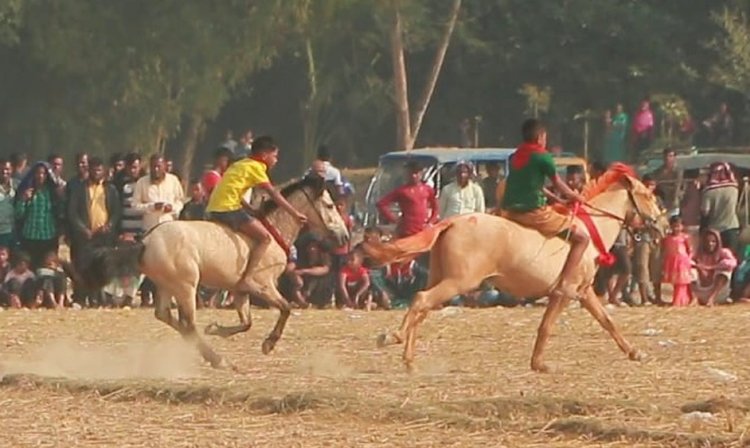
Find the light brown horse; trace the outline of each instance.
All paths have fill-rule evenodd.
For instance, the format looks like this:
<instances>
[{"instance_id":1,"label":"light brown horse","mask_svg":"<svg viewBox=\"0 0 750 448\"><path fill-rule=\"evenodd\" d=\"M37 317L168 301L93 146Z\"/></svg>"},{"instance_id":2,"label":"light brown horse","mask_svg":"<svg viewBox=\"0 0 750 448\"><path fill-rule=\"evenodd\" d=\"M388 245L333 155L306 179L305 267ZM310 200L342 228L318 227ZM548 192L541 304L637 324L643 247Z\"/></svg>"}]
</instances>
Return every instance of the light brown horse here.
<instances>
[{"instance_id":1,"label":"light brown horse","mask_svg":"<svg viewBox=\"0 0 750 448\"><path fill-rule=\"evenodd\" d=\"M277 231L279 241L273 240L258 268L241 279L252 243L249 239L220 224L206 221L177 221L164 223L156 227L144 237L142 242L128 247L99 249L93 252L91 258L75 269L77 279L90 288L101 287L114 277L140 271L156 284L155 313L157 318L176 330L186 339L194 343L205 360L215 367L221 367L223 360L202 340L195 327L196 293L199 283L205 286L235 291L235 306L241 323L233 327L222 327L215 323L206 327L206 333L226 337L249 330L251 326L248 292L281 311L273 330L261 345L264 354L271 352L281 336L290 313L290 305L278 291L276 283L286 268L288 258L286 250L296 239L301 229L297 220L272 202L265 202L259 211L258 218ZM296 209L307 216L310 230L322 237L330 238L340 245L349 240L349 234L346 225L338 212L322 178L314 176L289 184L280 191ZM172 297L176 302L179 316L176 320L171 310Z\"/></svg>"},{"instance_id":2,"label":"light brown horse","mask_svg":"<svg viewBox=\"0 0 750 448\"><path fill-rule=\"evenodd\" d=\"M376 262L383 264L412 259L420 253L430 250L430 269L427 289L417 293L398 331L380 336L377 341L380 346L405 343L403 359L410 370L413 364L417 326L424 320L429 312L457 295L469 293L486 280L502 291L517 297L541 297L547 295L557 283L569 246L562 238L545 238L535 230L523 227L502 217L485 214L468 214L449 219L416 235L392 242L366 245L365 250ZM588 185L583 194L588 202L587 209L607 249L611 247L623 225L634 223L639 216L641 223L658 228L661 233L666 227L666 220L652 193L624 165L616 165L596 181ZM620 333L595 294L592 286L596 268L597 250L590 244L578 269L574 284L582 304L611 335L621 350L633 360L641 358L639 352ZM552 329L562 310L573 297L551 297L539 329L531 361L531 369L544 372L548 370L543 360L543 350Z\"/></svg>"}]
</instances>

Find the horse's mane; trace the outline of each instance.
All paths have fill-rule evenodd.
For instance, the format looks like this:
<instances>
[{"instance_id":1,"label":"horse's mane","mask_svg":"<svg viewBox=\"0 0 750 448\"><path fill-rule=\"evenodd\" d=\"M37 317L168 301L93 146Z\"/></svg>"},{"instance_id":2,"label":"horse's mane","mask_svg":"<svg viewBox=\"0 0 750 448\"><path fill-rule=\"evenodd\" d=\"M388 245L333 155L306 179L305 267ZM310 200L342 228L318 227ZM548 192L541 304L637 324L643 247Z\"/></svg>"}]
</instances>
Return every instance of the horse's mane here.
<instances>
[{"instance_id":1,"label":"horse's mane","mask_svg":"<svg viewBox=\"0 0 750 448\"><path fill-rule=\"evenodd\" d=\"M616 162L611 165L600 177L587 183L584 187L581 194L587 201L592 199L596 196L608 190L613 185L620 182L626 177L636 178L637 177L633 169L629 166L622 163Z\"/></svg>"},{"instance_id":2,"label":"horse's mane","mask_svg":"<svg viewBox=\"0 0 750 448\"><path fill-rule=\"evenodd\" d=\"M294 193L302 190L307 187L311 187L315 192L322 190L324 187L324 180L317 176L306 176L300 179L294 179L284 184L283 188L281 188L280 193L283 197L287 198ZM267 200L263 202L258 211L261 216L265 216L276 210L279 206L274 200Z\"/></svg>"}]
</instances>

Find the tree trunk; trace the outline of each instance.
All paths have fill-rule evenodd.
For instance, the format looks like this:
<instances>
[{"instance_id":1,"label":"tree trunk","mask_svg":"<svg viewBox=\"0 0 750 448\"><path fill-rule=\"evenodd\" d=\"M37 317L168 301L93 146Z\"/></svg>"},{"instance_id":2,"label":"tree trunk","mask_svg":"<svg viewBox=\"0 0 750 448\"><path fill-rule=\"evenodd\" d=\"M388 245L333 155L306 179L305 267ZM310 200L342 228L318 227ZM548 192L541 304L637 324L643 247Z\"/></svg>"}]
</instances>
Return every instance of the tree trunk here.
<instances>
[{"instance_id":1,"label":"tree trunk","mask_svg":"<svg viewBox=\"0 0 750 448\"><path fill-rule=\"evenodd\" d=\"M411 131L409 108L407 78L404 51L401 19L398 0L393 0L394 16L390 38L394 85L394 102L396 115L397 133L397 137L396 144L398 149L411 149L410 143L412 140L410 135Z\"/></svg>"},{"instance_id":2,"label":"tree trunk","mask_svg":"<svg viewBox=\"0 0 750 448\"><path fill-rule=\"evenodd\" d=\"M300 161L302 165L300 168L304 170L311 164L317 141L317 133L319 109L318 99L317 76L317 72L311 39L306 39L306 52L307 66L308 70L307 75L309 87L308 97L303 101L302 108L303 142L303 156Z\"/></svg>"},{"instance_id":3,"label":"tree trunk","mask_svg":"<svg viewBox=\"0 0 750 448\"><path fill-rule=\"evenodd\" d=\"M196 113L189 117L189 123L185 133L182 152L183 156L182 166L180 172L182 176L183 183L183 187L187 192L187 186L185 182L192 178L191 173L194 158L198 144L203 132L205 122L202 116Z\"/></svg>"},{"instance_id":4,"label":"tree trunk","mask_svg":"<svg viewBox=\"0 0 750 448\"><path fill-rule=\"evenodd\" d=\"M437 49L430 73L425 84L420 101L417 106L416 112L410 129L407 149L412 149L415 143L421 127L425 113L428 107L436 85L452 35L454 31L458 16L460 11L462 0L454 0L449 17L448 24Z\"/></svg>"}]
</instances>

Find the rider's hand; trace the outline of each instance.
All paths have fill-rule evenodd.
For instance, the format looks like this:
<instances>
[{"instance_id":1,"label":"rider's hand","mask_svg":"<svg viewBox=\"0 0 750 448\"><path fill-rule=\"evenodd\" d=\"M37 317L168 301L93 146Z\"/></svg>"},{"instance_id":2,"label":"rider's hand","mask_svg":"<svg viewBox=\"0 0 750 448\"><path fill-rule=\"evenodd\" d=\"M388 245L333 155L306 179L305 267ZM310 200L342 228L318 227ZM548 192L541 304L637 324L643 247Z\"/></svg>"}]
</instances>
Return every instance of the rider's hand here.
<instances>
[{"instance_id":1,"label":"rider's hand","mask_svg":"<svg viewBox=\"0 0 750 448\"><path fill-rule=\"evenodd\" d=\"M571 201L574 202L580 203L582 204L586 202L585 198L580 194L577 194L571 197Z\"/></svg>"},{"instance_id":2,"label":"rider's hand","mask_svg":"<svg viewBox=\"0 0 750 448\"><path fill-rule=\"evenodd\" d=\"M307 216L299 212L297 212L295 216L295 218L302 224L304 224L308 221Z\"/></svg>"}]
</instances>

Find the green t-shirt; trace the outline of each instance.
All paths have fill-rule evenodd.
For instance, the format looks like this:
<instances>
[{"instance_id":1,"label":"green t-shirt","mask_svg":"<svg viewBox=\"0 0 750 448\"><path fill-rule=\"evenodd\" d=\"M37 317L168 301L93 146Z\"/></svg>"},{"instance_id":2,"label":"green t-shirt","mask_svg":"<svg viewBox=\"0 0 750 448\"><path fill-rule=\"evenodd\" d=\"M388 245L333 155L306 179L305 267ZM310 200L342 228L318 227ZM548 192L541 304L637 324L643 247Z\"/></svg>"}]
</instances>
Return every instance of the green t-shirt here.
<instances>
[{"instance_id":1,"label":"green t-shirt","mask_svg":"<svg viewBox=\"0 0 750 448\"><path fill-rule=\"evenodd\" d=\"M548 153L532 153L526 165L519 169L514 169L511 162L505 188L502 208L509 210L522 212L536 210L546 205L546 198L543 192L544 183L547 178L552 179L556 174L556 167L552 156Z\"/></svg>"}]
</instances>

